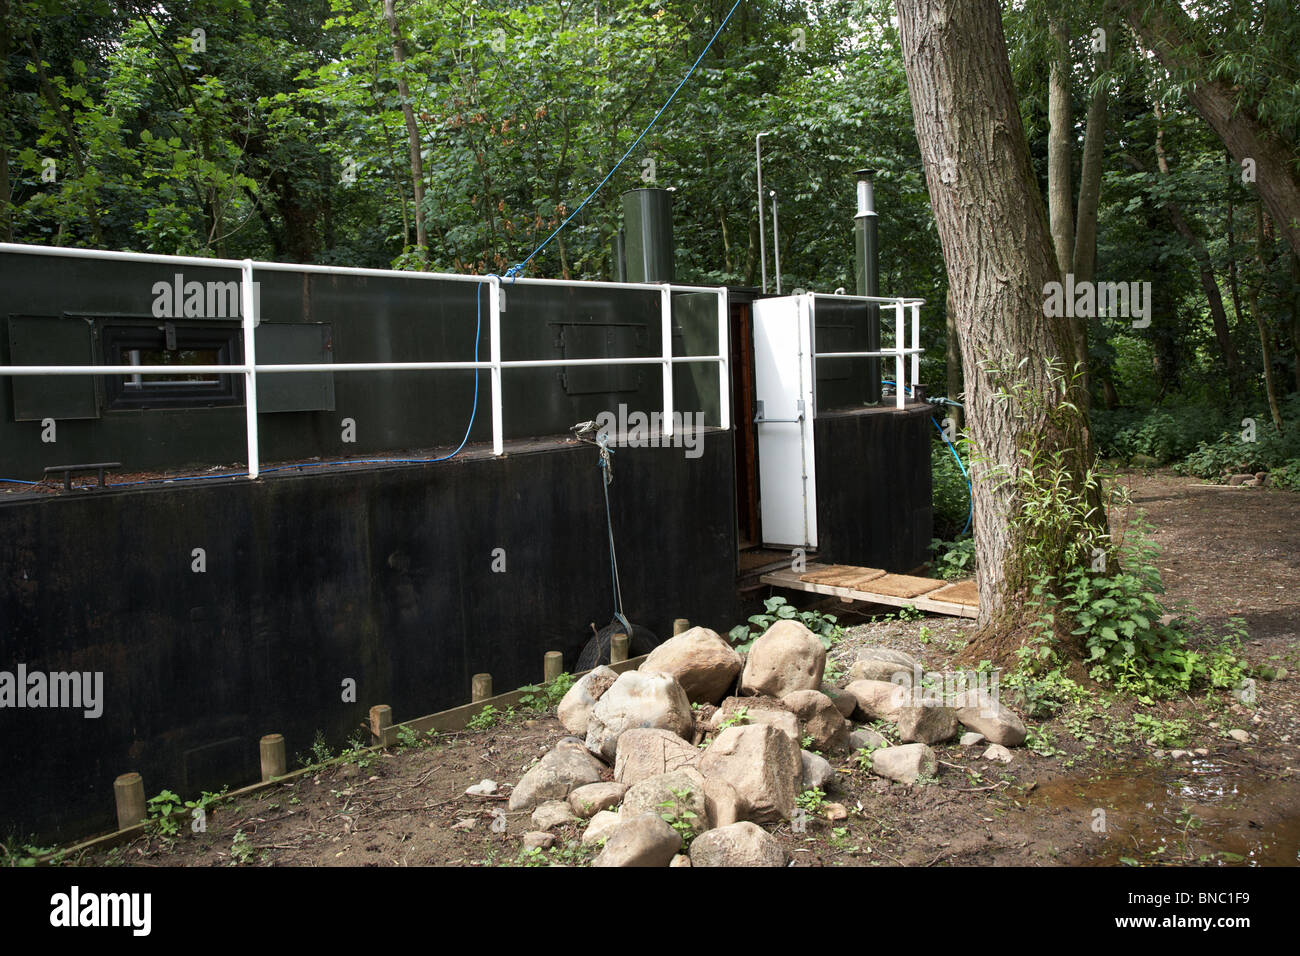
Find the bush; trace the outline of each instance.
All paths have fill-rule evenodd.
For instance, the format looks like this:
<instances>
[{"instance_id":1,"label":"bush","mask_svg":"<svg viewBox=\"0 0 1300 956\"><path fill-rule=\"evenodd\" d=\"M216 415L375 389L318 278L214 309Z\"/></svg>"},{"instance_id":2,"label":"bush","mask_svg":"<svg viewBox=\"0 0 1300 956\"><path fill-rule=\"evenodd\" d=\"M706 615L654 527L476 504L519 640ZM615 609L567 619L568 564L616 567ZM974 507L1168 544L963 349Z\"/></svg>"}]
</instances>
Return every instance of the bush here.
<instances>
[{"instance_id":1,"label":"bush","mask_svg":"<svg viewBox=\"0 0 1300 956\"><path fill-rule=\"evenodd\" d=\"M945 541L937 538L932 540L930 548L934 555L934 568L941 578L948 580L955 580L972 576L976 569L976 553L973 537L968 536L959 540Z\"/></svg>"},{"instance_id":2,"label":"bush","mask_svg":"<svg viewBox=\"0 0 1300 956\"><path fill-rule=\"evenodd\" d=\"M1153 457L1162 464L1181 460L1194 451L1201 442L1213 441L1228 424L1232 414L1223 408L1199 405L1171 408L1092 410L1092 423L1097 450L1105 457L1127 460L1138 454Z\"/></svg>"},{"instance_id":3,"label":"bush","mask_svg":"<svg viewBox=\"0 0 1300 956\"><path fill-rule=\"evenodd\" d=\"M1300 458L1300 425L1295 424L1295 419L1284 419L1288 424L1280 431L1273 426L1268 416L1251 415L1254 420L1254 441L1245 440L1246 428L1235 427L1222 432L1212 442L1201 442L1182 464L1175 467L1175 471L1204 479L1218 480L1231 474L1266 470L1283 472L1279 477L1284 487L1289 487L1295 472L1291 464Z\"/></svg>"},{"instance_id":4,"label":"bush","mask_svg":"<svg viewBox=\"0 0 1300 956\"><path fill-rule=\"evenodd\" d=\"M824 647L828 649L843 636L844 630L837 622L836 616L814 611L799 611L790 605L784 597L774 596L766 599L764 603L765 613L750 616L747 623L738 625L730 630L728 636L739 652L746 653L758 637L779 620L796 620L802 623L819 638Z\"/></svg>"}]
</instances>

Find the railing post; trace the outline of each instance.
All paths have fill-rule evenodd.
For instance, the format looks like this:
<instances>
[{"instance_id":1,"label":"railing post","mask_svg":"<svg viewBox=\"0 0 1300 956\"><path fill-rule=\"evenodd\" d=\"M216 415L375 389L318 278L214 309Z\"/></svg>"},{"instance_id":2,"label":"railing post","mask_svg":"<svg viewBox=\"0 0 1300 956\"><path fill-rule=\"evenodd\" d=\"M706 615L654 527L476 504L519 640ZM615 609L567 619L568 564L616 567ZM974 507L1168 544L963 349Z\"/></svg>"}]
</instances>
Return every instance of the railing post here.
<instances>
[{"instance_id":1,"label":"railing post","mask_svg":"<svg viewBox=\"0 0 1300 956\"><path fill-rule=\"evenodd\" d=\"M912 313L912 328L911 347L914 351L911 360L911 382L914 387L919 381L919 361L920 319L920 302L914 302L911 307Z\"/></svg>"},{"instance_id":2,"label":"railing post","mask_svg":"<svg viewBox=\"0 0 1300 956\"><path fill-rule=\"evenodd\" d=\"M904 327L904 301L900 297L894 305L896 323L895 336L895 369L896 409L904 408L906 399L905 360L904 350L906 341Z\"/></svg>"},{"instance_id":3,"label":"railing post","mask_svg":"<svg viewBox=\"0 0 1300 956\"><path fill-rule=\"evenodd\" d=\"M119 830L125 830L147 819L147 804L145 799L143 781L140 773L130 772L117 777L114 782L114 793Z\"/></svg>"},{"instance_id":4,"label":"railing post","mask_svg":"<svg viewBox=\"0 0 1300 956\"><path fill-rule=\"evenodd\" d=\"M729 307L727 289L723 287L718 290L718 354L720 427L725 430L730 430L731 424L729 361Z\"/></svg>"},{"instance_id":5,"label":"railing post","mask_svg":"<svg viewBox=\"0 0 1300 956\"><path fill-rule=\"evenodd\" d=\"M259 751L262 782L266 782L286 774L286 744L282 734L268 734L259 739Z\"/></svg>"},{"instance_id":6,"label":"railing post","mask_svg":"<svg viewBox=\"0 0 1300 956\"><path fill-rule=\"evenodd\" d=\"M673 425L672 418L674 403L673 386L672 339L672 293L671 284L665 282L661 287L662 349L662 382L663 406L662 435L670 438L673 434Z\"/></svg>"},{"instance_id":7,"label":"railing post","mask_svg":"<svg viewBox=\"0 0 1300 956\"><path fill-rule=\"evenodd\" d=\"M625 662L629 656L629 638L628 634L622 631L617 631L611 635L610 652L610 663L615 664Z\"/></svg>"},{"instance_id":8,"label":"railing post","mask_svg":"<svg viewBox=\"0 0 1300 956\"><path fill-rule=\"evenodd\" d=\"M256 310L253 280L253 263L251 259L243 259L241 266L241 322L243 337L246 425L248 466L248 478L257 479L260 468L258 435L255 339L255 329L259 317L255 314Z\"/></svg>"},{"instance_id":9,"label":"railing post","mask_svg":"<svg viewBox=\"0 0 1300 956\"><path fill-rule=\"evenodd\" d=\"M490 353L492 363L491 374L491 391L493 455L498 456L503 454L503 427L500 317L501 293L500 278L491 275L489 289Z\"/></svg>"}]
</instances>

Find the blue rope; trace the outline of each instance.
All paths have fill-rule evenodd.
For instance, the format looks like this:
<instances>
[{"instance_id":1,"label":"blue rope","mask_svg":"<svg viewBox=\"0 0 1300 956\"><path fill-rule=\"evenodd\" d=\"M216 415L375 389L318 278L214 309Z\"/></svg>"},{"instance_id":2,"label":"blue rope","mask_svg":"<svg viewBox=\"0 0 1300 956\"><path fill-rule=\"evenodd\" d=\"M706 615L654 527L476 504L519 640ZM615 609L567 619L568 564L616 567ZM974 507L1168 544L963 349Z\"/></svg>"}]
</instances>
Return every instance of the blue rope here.
<instances>
[{"instance_id":1,"label":"blue rope","mask_svg":"<svg viewBox=\"0 0 1300 956\"><path fill-rule=\"evenodd\" d=\"M970 477L953 444L947 437L939 423L931 415L931 420L956 461L963 476L967 480L968 486L969 507L967 521L958 537L965 534L969 530L973 517L973 486ZM886 380L882 380L882 384L888 385L898 388L895 382ZM910 394L913 390L909 387L904 386L905 390ZM950 403L955 405L959 403Z\"/></svg>"},{"instance_id":2,"label":"blue rope","mask_svg":"<svg viewBox=\"0 0 1300 956\"><path fill-rule=\"evenodd\" d=\"M527 266L578 214L607 183L627 159L658 120L691 77L743 0L736 1L692 66L653 118L606 176L565 220L523 261L507 269L505 277L513 281Z\"/></svg>"}]
</instances>

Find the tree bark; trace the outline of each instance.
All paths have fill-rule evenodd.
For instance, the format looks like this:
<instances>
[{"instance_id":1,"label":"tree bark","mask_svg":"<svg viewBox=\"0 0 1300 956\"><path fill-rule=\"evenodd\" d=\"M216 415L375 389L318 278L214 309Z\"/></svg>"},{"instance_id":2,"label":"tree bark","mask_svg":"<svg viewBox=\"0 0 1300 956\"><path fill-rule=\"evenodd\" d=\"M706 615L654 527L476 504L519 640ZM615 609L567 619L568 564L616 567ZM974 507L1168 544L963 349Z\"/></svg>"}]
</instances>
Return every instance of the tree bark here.
<instances>
[{"instance_id":1,"label":"tree bark","mask_svg":"<svg viewBox=\"0 0 1300 956\"><path fill-rule=\"evenodd\" d=\"M1100 200L1104 151L1107 127L1109 88L1100 78L1110 67L1113 54L1113 39L1116 32L1112 22L1107 20L1104 27L1108 40L1105 51L1101 52L1094 73L1094 87L1087 110L1084 146L1081 163L1077 213L1075 220L1072 267L1076 284L1095 281L1096 275L1097 224ZM1083 364L1083 393L1090 407L1091 403L1093 372L1089 346L1090 324L1088 318L1077 318L1073 325L1076 350ZM1108 381L1104 386L1104 400L1110 408L1114 390L1113 382Z\"/></svg>"},{"instance_id":2,"label":"tree bark","mask_svg":"<svg viewBox=\"0 0 1300 956\"><path fill-rule=\"evenodd\" d=\"M1073 268L1076 283L1096 280L1096 264L1097 219L1099 210L1105 141L1107 132L1109 91L1108 85L1098 80L1111 66L1115 31L1111 22L1105 24L1106 36L1111 38L1098 61L1094 76L1095 87L1091 96L1087 113L1084 147L1081 165L1078 201L1075 229Z\"/></svg>"},{"instance_id":3,"label":"tree bark","mask_svg":"<svg viewBox=\"0 0 1300 956\"><path fill-rule=\"evenodd\" d=\"M1188 245L1197 265L1201 284L1210 309L1216 341L1224 360L1229 386L1229 394L1238 394L1244 383L1241 362L1231 336L1221 292L1209 253L1201 239L1197 236L1184 216L1178 203L1170 198L1164 202L1164 207L1175 229ZM1167 180L1170 175L1168 160L1164 145L1164 130L1160 123L1163 115L1157 105L1153 110L1157 123L1155 150L1159 174Z\"/></svg>"},{"instance_id":4,"label":"tree bark","mask_svg":"<svg viewBox=\"0 0 1300 956\"><path fill-rule=\"evenodd\" d=\"M1050 228L1061 277L1071 271L1074 255L1074 225L1072 215L1073 193L1071 179L1073 124L1071 112L1070 65L1068 36L1058 20L1050 24L1052 54L1049 67L1048 104L1048 195Z\"/></svg>"},{"instance_id":5,"label":"tree bark","mask_svg":"<svg viewBox=\"0 0 1300 956\"><path fill-rule=\"evenodd\" d=\"M951 289L947 297L946 312L946 335L945 346L947 397L954 402L960 400L962 385L962 363L960 343L960 336ZM963 428L964 408L960 406L949 406L947 412L953 421L956 432Z\"/></svg>"},{"instance_id":6,"label":"tree bark","mask_svg":"<svg viewBox=\"0 0 1300 956\"><path fill-rule=\"evenodd\" d=\"M1041 411L1018 399L1000 400L988 364L1027 360L1016 374L1044 396L1053 391L1044 360L1057 360L1069 374L1078 360L1068 319L1045 315L1044 285L1061 279L1043 203L1032 167L1013 85L997 0L895 0L915 127L945 262L962 354L967 429L984 460L973 463L980 628L968 652L1003 661L1023 638L1034 614L1027 601L1031 586L1021 554L1025 539L1021 524L1013 520L1021 504L1013 486L996 480L989 470L996 465L1014 472L1020 452L1035 438L1060 451L1071 479L1077 486L1091 458L1091 441L1084 413L1051 425ZM1067 388L1068 397L1078 405L1078 386Z\"/></svg>"},{"instance_id":7,"label":"tree bark","mask_svg":"<svg viewBox=\"0 0 1300 956\"><path fill-rule=\"evenodd\" d=\"M1265 232L1263 204L1256 204L1256 245L1255 258L1259 273L1257 280L1246 287L1249 306L1256 323L1261 345L1263 373L1271 417L1276 428L1280 430L1283 426L1273 368L1273 356L1266 322L1259 303L1259 293L1267 278L1268 264L1265 253L1268 244Z\"/></svg>"},{"instance_id":8,"label":"tree bark","mask_svg":"<svg viewBox=\"0 0 1300 956\"><path fill-rule=\"evenodd\" d=\"M1210 56L1195 39L1195 22L1174 1L1161 0L1117 0L1129 23L1165 68L1175 73L1185 73L1193 79L1187 94L1192 105L1219 137L1238 163L1248 159L1255 163L1255 184L1267 210L1295 253L1300 254L1300 176L1294 165L1295 144L1264 124L1249 111L1238 107L1238 92L1223 80L1209 78Z\"/></svg>"},{"instance_id":9,"label":"tree bark","mask_svg":"<svg viewBox=\"0 0 1300 956\"><path fill-rule=\"evenodd\" d=\"M384 0L384 13L392 38L393 55L398 68L397 86L408 136L408 148L415 206L416 242L421 254L427 258L428 245L424 209L424 189L421 145L413 108L410 101L409 87L401 71L405 62L405 50L395 11L395 0Z\"/></svg>"}]
</instances>

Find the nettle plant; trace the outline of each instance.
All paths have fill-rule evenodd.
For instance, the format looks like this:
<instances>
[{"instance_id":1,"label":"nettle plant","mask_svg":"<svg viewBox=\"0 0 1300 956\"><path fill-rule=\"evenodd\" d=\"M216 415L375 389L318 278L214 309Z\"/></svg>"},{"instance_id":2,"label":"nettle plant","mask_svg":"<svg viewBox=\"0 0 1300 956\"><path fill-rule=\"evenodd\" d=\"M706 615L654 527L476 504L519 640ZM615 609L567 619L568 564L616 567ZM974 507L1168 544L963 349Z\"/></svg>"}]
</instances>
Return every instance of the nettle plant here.
<instances>
[{"instance_id":1,"label":"nettle plant","mask_svg":"<svg viewBox=\"0 0 1300 956\"><path fill-rule=\"evenodd\" d=\"M746 623L732 628L728 636L739 652L746 653L758 637L779 620L798 620L819 638L824 647L828 649L844 635L843 627L838 625L836 616L814 611L798 611L782 596L774 596L765 600L763 613L751 615Z\"/></svg>"},{"instance_id":2,"label":"nettle plant","mask_svg":"<svg viewBox=\"0 0 1300 956\"><path fill-rule=\"evenodd\" d=\"M991 369L1001 397L1015 399L1021 408L1040 416L1045 424L1019 452L1016 467L1009 469L983 458L999 487L1009 486L1019 507L1009 520L1016 529L1023 569L1030 586L1030 606L1037 610L1038 636L1020 649L1020 683L1031 683L1060 669L1060 636L1064 631L1075 637L1093 679L1106 680L1145 699L1191 689L1198 681L1224 687L1234 669L1226 647L1208 656L1187 647L1186 633L1162 621L1167 612L1160 599L1164 589L1155 559L1158 552L1140 515L1130 519L1128 490L1100 471L1096 461L1077 477L1068 465L1066 450L1045 437L1078 413L1067 397L1079 378L1067 380L1059 366L1048 362L1046 389L1028 383L1021 362L1010 371ZM1105 517L1112 508L1119 513L1119 534L1112 534Z\"/></svg>"}]
</instances>

